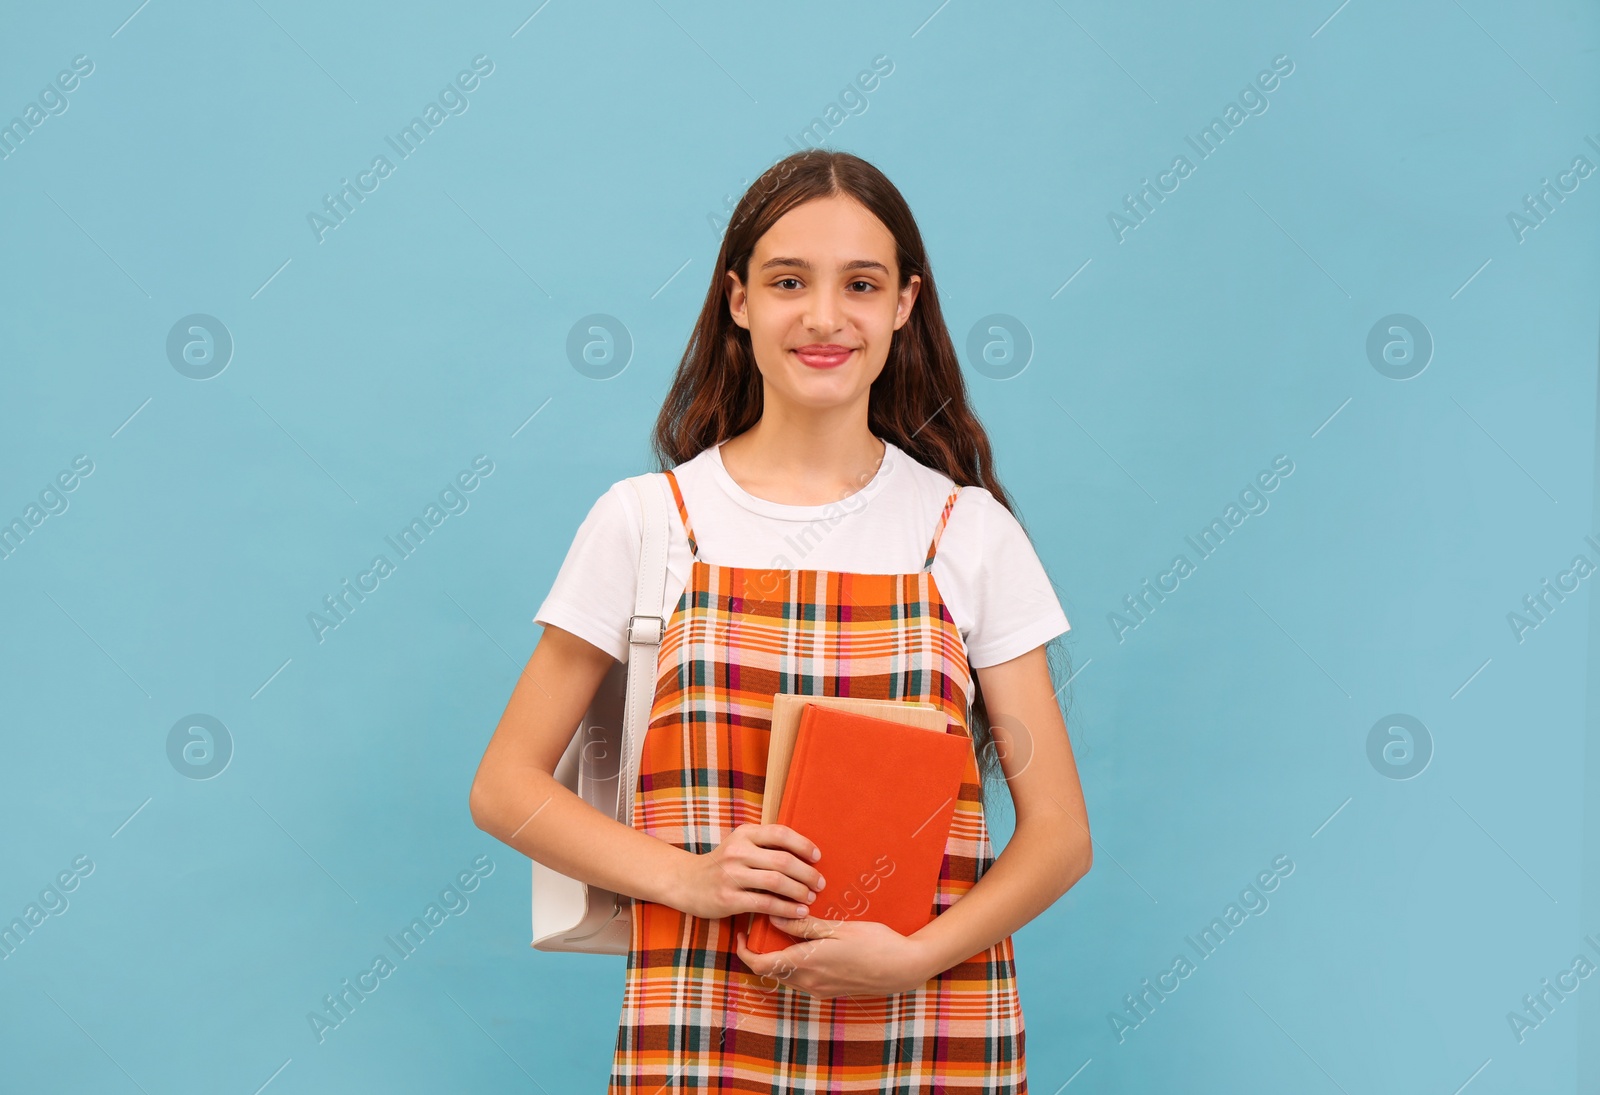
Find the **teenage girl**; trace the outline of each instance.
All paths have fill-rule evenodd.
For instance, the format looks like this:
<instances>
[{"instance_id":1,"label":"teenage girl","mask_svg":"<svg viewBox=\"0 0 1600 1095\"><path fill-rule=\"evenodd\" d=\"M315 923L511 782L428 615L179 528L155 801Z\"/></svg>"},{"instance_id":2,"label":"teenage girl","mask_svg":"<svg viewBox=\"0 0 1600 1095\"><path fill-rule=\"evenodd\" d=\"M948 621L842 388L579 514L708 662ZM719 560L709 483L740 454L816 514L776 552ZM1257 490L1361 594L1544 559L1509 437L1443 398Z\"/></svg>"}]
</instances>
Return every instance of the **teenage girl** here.
<instances>
[{"instance_id":1,"label":"teenage girl","mask_svg":"<svg viewBox=\"0 0 1600 1095\"><path fill-rule=\"evenodd\" d=\"M544 630L488 747L470 793L475 824L526 855L572 877L633 897L632 938L609 1092L1027 1092L1025 1038L1010 937L1085 875L1092 856L1085 807L1045 645L1070 628L1042 566L995 475L987 436L970 408L919 231L901 194L875 167L850 154L817 149L784 158L752 185L734 211L699 319L655 427L662 485L675 511L657 684L642 753L631 828L595 811L551 776L610 663L626 660L643 517L627 483L617 483L590 509L538 614ZM951 826L930 923L908 937L870 919L826 916L854 880L834 877L805 833L760 822L772 696L778 692L929 701L974 745ZM1002 782L1015 804L1015 834L996 858L986 825L985 789ZM748 951L742 927L754 911L801 941L771 954Z\"/></svg>"}]
</instances>

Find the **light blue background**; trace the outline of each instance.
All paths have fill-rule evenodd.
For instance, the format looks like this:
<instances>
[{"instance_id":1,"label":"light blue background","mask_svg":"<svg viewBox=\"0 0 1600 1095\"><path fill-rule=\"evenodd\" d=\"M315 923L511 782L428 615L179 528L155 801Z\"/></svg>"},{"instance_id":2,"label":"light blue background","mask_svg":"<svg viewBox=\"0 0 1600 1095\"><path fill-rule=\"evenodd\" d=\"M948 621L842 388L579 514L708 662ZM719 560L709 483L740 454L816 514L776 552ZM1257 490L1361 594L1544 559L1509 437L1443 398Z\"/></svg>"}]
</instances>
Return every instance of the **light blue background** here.
<instances>
[{"instance_id":1,"label":"light blue background","mask_svg":"<svg viewBox=\"0 0 1600 1095\"><path fill-rule=\"evenodd\" d=\"M718 212L881 54L895 69L826 143L868 157L902 189L920 221L958 348L980 316L1013 316L1035 341L1028 368L1003 382L966 365L972 398L1073 626L1069 719L1098 847L1093 872L1016 938L1034 1091L1568 1092L1600 1086L1600 978L1590 978L1519 1044L1506 1017L1600 935L1600 784L1591 578L1519 644L1506 618L1600 534L1595 447L1600 176L1591 176L1519 242L1506 216L1581 154L1600 167L1600 12L1583 3L1117 5L1086 3L753 6L644 3L333 7L291 0L214 4L11 5L0 22L0 122L82 53L96 66L69 101L2 161L0 520L15 518L81 453L95 469L0 567L5 720L0 782L0 921L16 917L80 854L95 870L0 966L0 1086L21 1091L601 1091L620 1007L622 960L530 951L528 860L473 827L466 797L474 767L540 631L530 620L590 503L615 480L648 469L646 438L712 273ZM305 1018L480 855L494 867L470 901L320 1044ZM320 243L306 218L480 53L496 66L470 100ZM306 618L481 453L495 469L420 550L319 644ZM1106 218L1280 54L1296 67L1254 115L1120 243ZM1270 901L1120 1042L1108 1020L1279 854L1296 864ZM1157 611L1120 641L1109 617L1282 453L1295 471ZM236 342L225 372L196 382L167 361L167 332L191 312L217 316ZM568 329L597 311L625 323L635 349L620 376L591 381L566 359ZM1436 343L1426 371L1396 382L1368 362L1367 332L1392 312L1417 317ZM198 711L227 725L234 753L220 776L194 781L168 763L168 729ZM1434 755L1419 777L1388 779L1367 758L1368 729L1394 711L1426 724Z\"/></svg>"}]
</instances>

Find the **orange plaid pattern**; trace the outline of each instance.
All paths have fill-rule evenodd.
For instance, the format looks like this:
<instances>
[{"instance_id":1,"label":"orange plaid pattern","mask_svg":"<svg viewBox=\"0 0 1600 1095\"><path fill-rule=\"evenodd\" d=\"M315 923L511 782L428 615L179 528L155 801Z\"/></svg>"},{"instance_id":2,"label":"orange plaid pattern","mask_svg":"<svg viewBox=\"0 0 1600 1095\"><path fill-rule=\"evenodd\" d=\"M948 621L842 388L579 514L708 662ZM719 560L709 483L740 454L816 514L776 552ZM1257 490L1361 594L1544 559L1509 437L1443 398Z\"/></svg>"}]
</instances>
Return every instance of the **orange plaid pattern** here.
<instances>
[{"instance_id":1,"label":"orange plaid pattern","mask_svg":"<svg viewBox=\"0 0 1600 1095\"><path fill-rule=\"evenodd\" d=\"M960 486L948 495L920 572L891 574L740 568L702 561L676 476L667 473L694 557L690 578L669 622L659 652L659 675L637 783L633 827L697 854L712 851L739 823L760 823L772 698L777 692L930 701L948 712L950 732L966 735L971 676L964 646L930 569ZM633 933L609 1093L760 1092L1026 1093L1025 1036L1009 937L931 979L914 992L820 1000L773 977L758 979L736 954L733 935L747 917L703 920L659 903L634 901ZM932 910L936 916L966 892L995 860L982 806L976 756L964 775ZM848 880L831 880L811 909L815 917L849 919Z\"/></svg>"}]
</instances>

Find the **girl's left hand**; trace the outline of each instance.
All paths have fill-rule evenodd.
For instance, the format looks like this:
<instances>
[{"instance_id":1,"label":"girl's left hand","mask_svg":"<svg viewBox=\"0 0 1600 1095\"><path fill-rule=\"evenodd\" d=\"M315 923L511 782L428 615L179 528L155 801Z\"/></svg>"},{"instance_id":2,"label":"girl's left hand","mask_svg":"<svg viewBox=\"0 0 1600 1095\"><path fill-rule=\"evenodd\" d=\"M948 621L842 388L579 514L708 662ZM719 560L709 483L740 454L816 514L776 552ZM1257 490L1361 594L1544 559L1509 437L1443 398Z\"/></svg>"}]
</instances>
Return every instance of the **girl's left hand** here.
<instances>
[{"instance_id":1,"label":"girl's left hand","mask_svg":"<svg viewBox=\"0 0 1600 1095\"><path fill-rule=\"evenodd\" d=\"M761 954L748 950L745 932L737 931L735 940L737 955L762 980L775 979L825 1000L842 995L878 996L910 991L919 988L938 971L929 972L924 951L916 941L879 922L772 916L773 924L801 941L781 950Z\"/></svg>"}]
</instances>

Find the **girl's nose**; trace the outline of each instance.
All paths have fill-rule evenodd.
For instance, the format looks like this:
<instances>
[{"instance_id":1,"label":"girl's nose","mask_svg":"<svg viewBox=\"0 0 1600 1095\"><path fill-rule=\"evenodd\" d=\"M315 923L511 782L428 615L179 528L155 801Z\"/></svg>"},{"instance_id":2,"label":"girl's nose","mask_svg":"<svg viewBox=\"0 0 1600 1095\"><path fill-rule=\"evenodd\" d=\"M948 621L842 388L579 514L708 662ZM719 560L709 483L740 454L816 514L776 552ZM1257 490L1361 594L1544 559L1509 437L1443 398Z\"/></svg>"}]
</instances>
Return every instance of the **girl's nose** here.
<instances>
[{"instance_id":1,"label":"girl's nose","mask_svg":"<svg viewBox=\"0 0 1600 1095\"><path fill-rule=\"evenodd\" d=\"M834 330L838 313L838 306L831 293L820 290L809 297L805 318L809 326L826 335Z\"/></svg>"}]
</instances>

